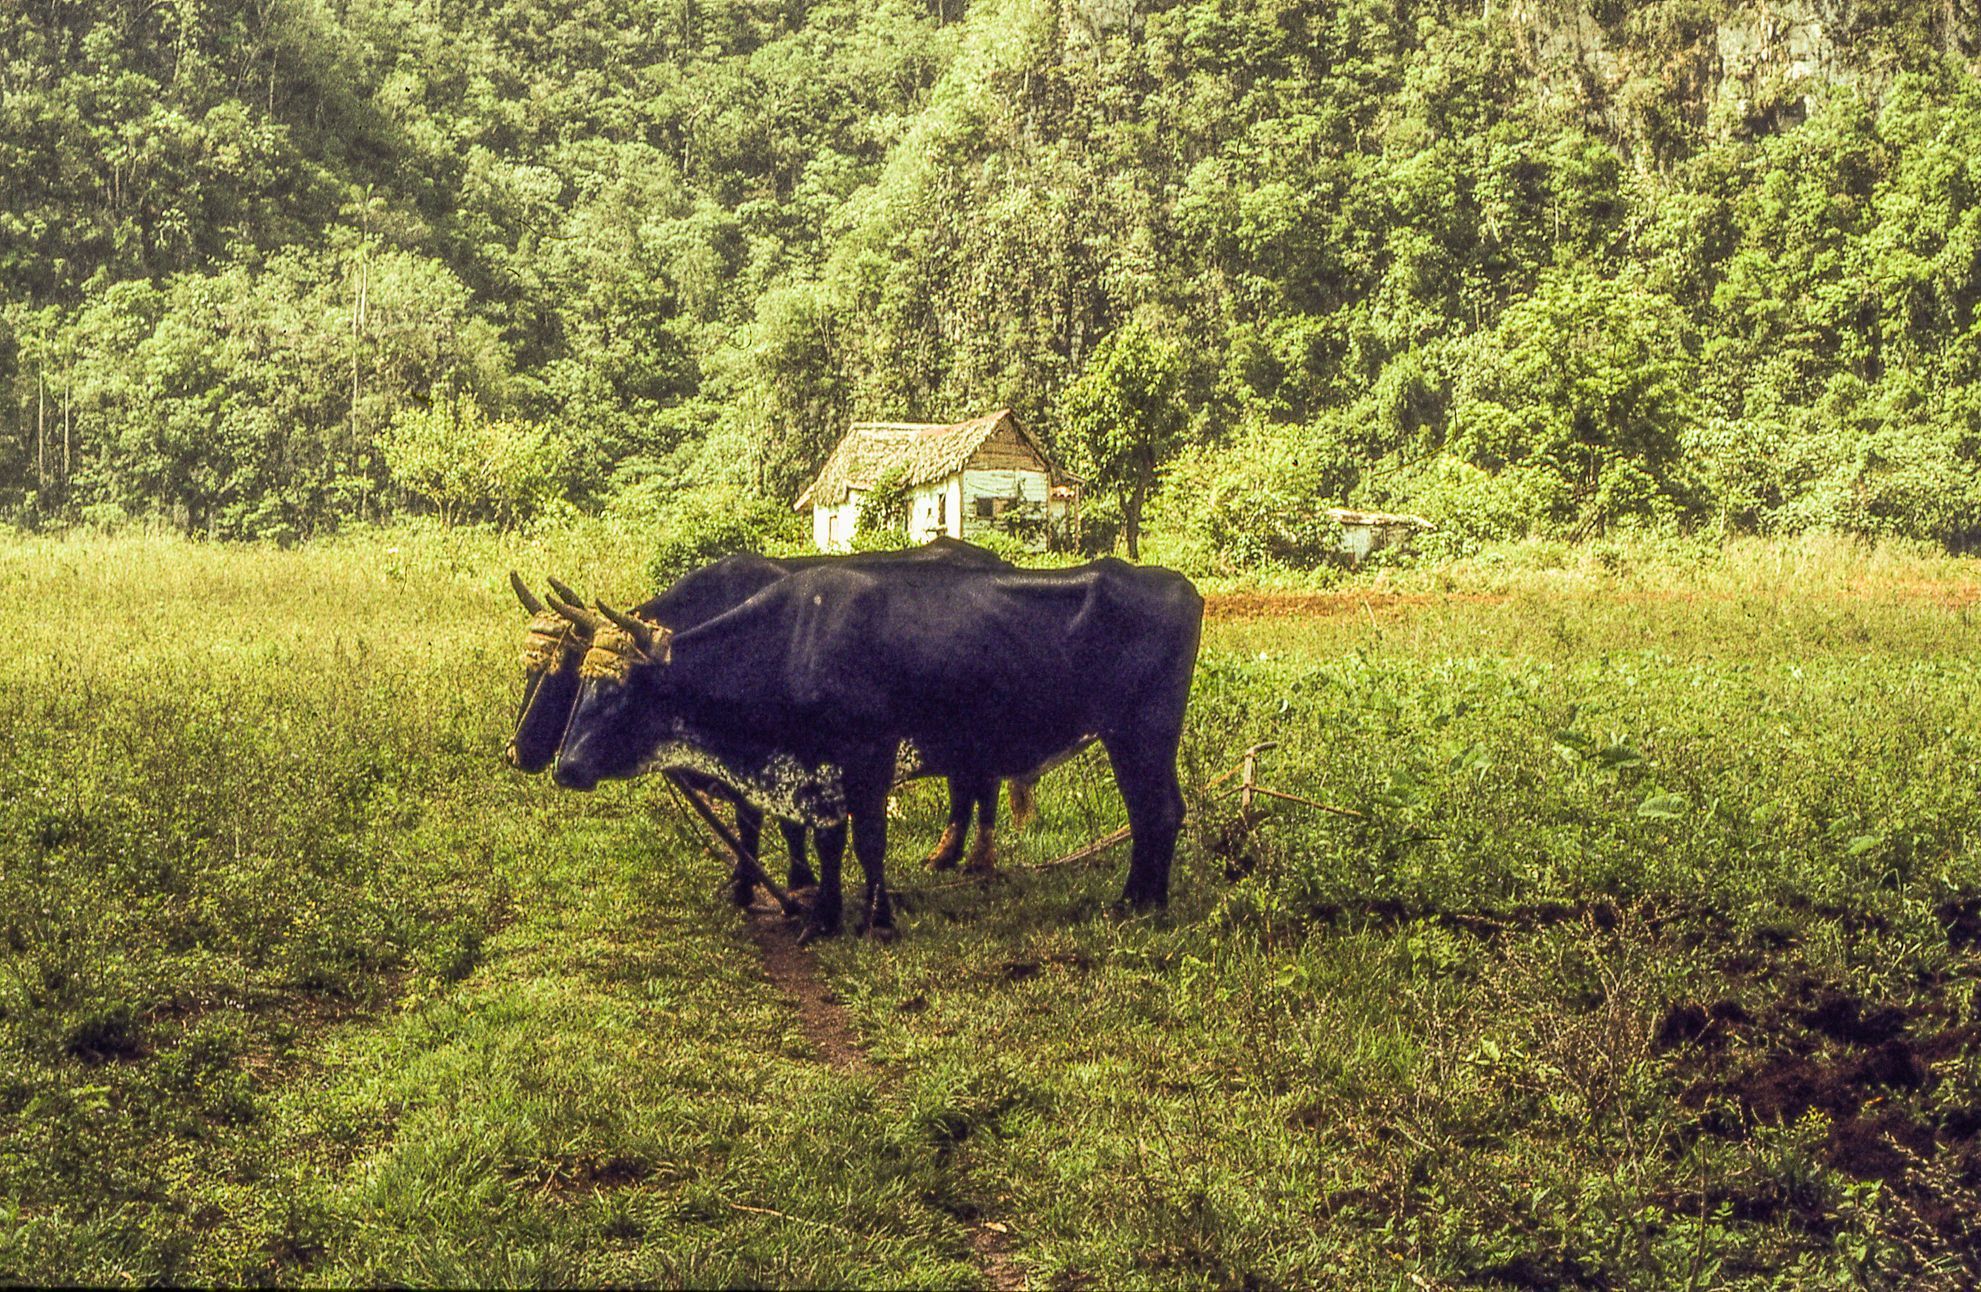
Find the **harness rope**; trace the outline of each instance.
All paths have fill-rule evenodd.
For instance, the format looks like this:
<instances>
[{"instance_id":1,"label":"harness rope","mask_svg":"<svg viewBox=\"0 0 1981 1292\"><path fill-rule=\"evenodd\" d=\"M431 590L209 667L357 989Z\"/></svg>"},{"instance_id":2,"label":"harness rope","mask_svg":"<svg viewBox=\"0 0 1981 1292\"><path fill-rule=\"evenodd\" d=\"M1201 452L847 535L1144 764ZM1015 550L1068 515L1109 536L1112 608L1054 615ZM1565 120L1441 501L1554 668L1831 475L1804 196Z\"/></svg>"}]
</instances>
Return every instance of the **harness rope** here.
<instances>
[{"instance_id":1,"label":"harness rope","mask_svg":"<svg viewBox=\"0 0 1981 1292\"><path fill-rule=\"evenodd\" d=\"M651 631L652 649L643 649L633 634L614 625L603 625L594 632L590 649L586 652L580 665L580 677L587 680L608 681L625 684L634 666L667 663L671 657L670 631L659 625L637 620Z\"/></svg>"},{"instance_id":2,"label":"harness rope","mask_svg":"<svg viewBox=\"0 0 1981 1292\"><path fill-rule=\"evenodd\" d=\"M521 653L521 663L526 670L534 673L553 674L560 673L565 666L567 656L578 643L570 623L554 613L547 611L534 615L527 629Z\"/></svg>"}]
</instances>

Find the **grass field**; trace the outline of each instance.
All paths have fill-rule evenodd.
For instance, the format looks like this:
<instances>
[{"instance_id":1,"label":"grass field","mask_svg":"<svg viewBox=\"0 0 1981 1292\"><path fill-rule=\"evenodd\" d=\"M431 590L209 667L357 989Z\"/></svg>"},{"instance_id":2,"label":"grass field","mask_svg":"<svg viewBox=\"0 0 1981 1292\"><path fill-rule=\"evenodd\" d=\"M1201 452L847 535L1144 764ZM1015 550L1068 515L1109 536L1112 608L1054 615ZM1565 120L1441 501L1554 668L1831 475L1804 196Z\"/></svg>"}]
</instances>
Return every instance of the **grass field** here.
<instances>
[{"instance_id":1,"label":"grass field","mask_svg":"<svg viewBox=\"0 0 1981 1292\"><path fill-rule=\"evenodd\" d=\"M1247 823L1231 798L1195 793L1167 916L1108 920L1126 856L1037 870L1123 819L1097 754L1046 777L1033 830L1001 836L1006 875L988 887L915 870L942 812L934 786L902 791L893 870L904 891L899 942L839 941L800 957L724 900L719 864L648 783L575 796L503 768L522 622L504 572L556 573L589 593L638 600L643 554L628 540L399 531L283 551L142 538L0 541L0 1130L0 1276L35 1281L820 1284L980 1286L1967 1286L1981 1278L1981 571L1973 563L1831 543L1653 551L1517 548L1460 563L1268 589L1214 586L1184 769L1199 787L1265 740L1260 782L1358 815L1275 802Z\"/></svg>"}]
</instances>

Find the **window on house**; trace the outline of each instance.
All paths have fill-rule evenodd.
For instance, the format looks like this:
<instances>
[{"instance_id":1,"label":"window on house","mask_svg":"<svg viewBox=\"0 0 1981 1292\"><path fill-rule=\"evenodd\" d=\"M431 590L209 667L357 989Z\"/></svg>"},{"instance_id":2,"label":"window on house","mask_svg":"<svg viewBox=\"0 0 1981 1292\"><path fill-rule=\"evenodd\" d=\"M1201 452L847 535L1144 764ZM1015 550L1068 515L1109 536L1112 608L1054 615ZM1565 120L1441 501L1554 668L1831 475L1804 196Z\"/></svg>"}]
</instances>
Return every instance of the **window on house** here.
<instances>
[{"instance_id":1,"label":"window on house","mask_svg":"<svg viewBox=\"0 0 1981 1292\"><path fill-rule=\"evenodd\" d=\"M936 517L937 526L947 527L946 512L947 491L945 490L937 496Z\"/></svg>"},{"instance_id":2,"label":"window on house","mask_svg":"<svg viewBox=\"0 0 1981 1292\"><path fill-rule=\"evenodd\" d=\"M998 500L992 497L981 496L974 498L975 514L978 519L990 519L995 517L998 510L996 505Z\"/></svg>"}]
</instances>

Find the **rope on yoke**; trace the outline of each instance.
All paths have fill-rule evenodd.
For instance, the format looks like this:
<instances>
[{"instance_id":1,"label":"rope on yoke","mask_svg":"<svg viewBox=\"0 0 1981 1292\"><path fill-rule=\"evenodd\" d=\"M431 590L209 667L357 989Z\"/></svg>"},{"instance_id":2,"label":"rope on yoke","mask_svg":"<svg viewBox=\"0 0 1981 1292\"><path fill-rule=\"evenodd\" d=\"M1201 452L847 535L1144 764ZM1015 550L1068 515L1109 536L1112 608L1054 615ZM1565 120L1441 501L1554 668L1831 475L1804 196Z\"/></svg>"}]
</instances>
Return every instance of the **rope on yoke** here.
<instances>
[{"instance_id":1,"label":"rope on yoke","mask_svg":"<svg viewBox=\"0 0 1981 1292\"><path fill-rule=\"evenodd\" d=\"M527 629L520 662L527 671L554 674L561 672L565 664L567 654L575 643L570 624L552 612L541 612L533 617Z\"/></svg>"}]
</instances>

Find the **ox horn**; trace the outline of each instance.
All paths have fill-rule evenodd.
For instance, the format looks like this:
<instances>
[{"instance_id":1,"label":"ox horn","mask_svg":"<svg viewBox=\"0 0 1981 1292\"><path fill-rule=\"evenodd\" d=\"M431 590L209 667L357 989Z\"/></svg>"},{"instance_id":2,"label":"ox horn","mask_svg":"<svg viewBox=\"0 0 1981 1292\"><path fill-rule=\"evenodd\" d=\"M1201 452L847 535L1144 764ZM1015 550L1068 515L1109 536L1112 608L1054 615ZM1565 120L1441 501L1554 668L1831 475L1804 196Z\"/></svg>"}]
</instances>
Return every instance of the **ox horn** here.
<instances>
[{"instance_id":1,"label":"ox horn","mask_svg":"<svg viewBox=\"0 0 1981 1292\"><path fill-rule=\"evenodd\" d=\"M551 607L561 616L588 634L596 631L601 622L598 616L578 605L574 605L553 594L549 599Z\"/></svg>"},{"instance_id":2,"label":"ox horn","mask_svg":"<svg viewBox=\"0 0 1981 1292\"><path fill-rule=\"evenodd\" d=\"M530 591L525 583L513 569L509 574L510 583L519 600L527 612L533 616L544 612L545 607Z\"/></svg>"},{"instance_id":3,"label":"ox horn","mask_svg":"<svg viewBox=\"0 0 1981 1292\"><path fill-rule=\"evenodd\" d=\"M552 592L568 604L573 606L582 607L584 603L584 598L573 590L553 577L548 577L547 581Z\"/></svg>"},{"instance_id":4,"label":"ox horn","mask_svg":"<svg viewBox=\"0 0 1981 1292\"><path fill-rule=\"evenodd\" d=\"M598 604L599 611L615 625L628 633L643 651L650 651L654 645L655 635L651 625L633 616L617 611L601 600Z\"/></svg>"}]
</instances>

